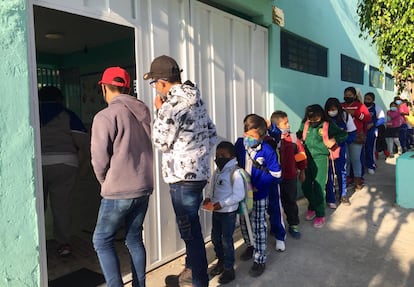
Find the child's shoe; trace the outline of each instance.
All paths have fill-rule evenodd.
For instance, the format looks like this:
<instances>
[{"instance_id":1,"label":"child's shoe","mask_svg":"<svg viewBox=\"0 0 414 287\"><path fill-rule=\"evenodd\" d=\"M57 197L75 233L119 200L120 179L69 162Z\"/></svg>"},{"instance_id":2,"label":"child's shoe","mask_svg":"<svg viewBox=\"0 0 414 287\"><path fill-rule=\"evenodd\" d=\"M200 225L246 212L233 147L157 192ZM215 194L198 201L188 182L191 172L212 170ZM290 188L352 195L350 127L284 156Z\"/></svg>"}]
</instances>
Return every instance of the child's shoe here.
<instances>
[{"instance_id":1,"label":"child's shoe","mask_svg":"<svg viewBox=\"0 0 414 287\"><path fill-rule=\"evenodd\" d=\"M217 264L213 266L213 267L209 273L210 276L213 277L222 273L223 273L224 269L224 265L223 261L219 260L218 260Z\"/></svg>"},{"instance_id":2,"label":"child's shoe","mask_svg":"<svg viewBox=\"0 0 414 287\"><path fill-rule=\"evenodd\" d=\"M291 225L290 227L289 225L288 231L291 236L296 239L300 239L301 237L301 233L300 233L297 225Z\"/></svg>"},{"instance_id":3,"label":"child's shoe","mask_svg":"<svg viewBox=\"0 0 414 287\"><path fill-rule=\"evenodd\" d=\"M337 204L335 203L328 203L328 207L331 209L336 209L337 208Z\"/></svg>"},{"instance_id":4,"label":"child's shoe","mask_svg":"<svg viewBox=\"0 0 414 287\"><path fill-rule=\"evenodd\" d=\"M249 275L253 277L258 277L264 272L265 268L265 263L258 263L254 262L252 267L251 267L249 271Z\"/></svg>"},{"instance_id":5,"label":"child's shoe","mask_svg":"<svg viewBox=\"0 0 414 287\"><path fill-rule=\"evenodd\" d=\"M276 245L275 247L276 251L282 252L285 251L285 242L281 240L276 240Z\"/></svg>"},{"instance_id":6,"label":"child's shoe","mask_svg":"<svg viewBox=\"0 0 414 287\"><path fill-rule=\"evenodd\" d=\"M313 226L316 228L322 228L325 224L325 217L317 217L314 219Z\"/></svg>"},{"instance_id":7,"label":"child's shoe","mask_svg":"<svg viewBox=\"0 0 414 287\"><path fill-rule=\"evenodd\" d=\"M368 173L368 174L373 175L375 174L375 170L370 168L367 169Z\"/></svg>"},{"instance_id":8,"label":"child's shoe","mask_svg":"<svg viewBox=\"0 0 414 287\"><path fill-rule=\"evenodd\" d=\"M192 270L188 268L184 268L184 269L180 274L176 275L169 275L165 277L165 281L166 287L178 287L184 285L192 284Z\"/></svg>"},{"instance_id":9,"label":"child's shoe","mask_svg":"<svg viewBox=\"0 0 414 287\"><path fill-rule=\"evenodd\" d=\"M241 254L240 258L242 261L246 261L251 259L253 257L254 247L252 246L248 246L245 251Z\"/></svg>"},{"instance_id":10,"label":"child's shoe","mask_svg":"<svg viewBox=\"0 0 414 287\"><path fill-rule=\"evenodd\" d=\"M316 215L315 211L311 210L307 210L306 217L305 215L305 220L309 221L313 220L316 216Z\"/></svg>"},{"instance_id":11,"label":"child's shoe","mask_svg":"<svg viewBox=\"0 0 414 287\"><path fill-rule=\"evenodd\" d=\"M235 278L235 272L233 268L229 269L224 269L224 271L220 277L219 278L218 282L221 284L226 284L234 280Z\"/></svg>"}]
</instances>

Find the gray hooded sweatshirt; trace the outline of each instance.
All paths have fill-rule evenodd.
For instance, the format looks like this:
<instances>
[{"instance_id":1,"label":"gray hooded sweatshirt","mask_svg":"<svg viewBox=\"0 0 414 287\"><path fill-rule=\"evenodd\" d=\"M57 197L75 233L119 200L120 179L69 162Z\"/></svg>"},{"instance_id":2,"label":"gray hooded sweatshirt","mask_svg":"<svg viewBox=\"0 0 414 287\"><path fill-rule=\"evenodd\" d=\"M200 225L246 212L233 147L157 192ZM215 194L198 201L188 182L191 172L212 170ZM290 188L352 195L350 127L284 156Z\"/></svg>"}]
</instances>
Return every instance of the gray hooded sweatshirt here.
<instances>
[{"instance_id":1,"label":"gray hooded sweatshirt","mask_svg":"<svg viewBox=\"0 0 414 287\"><path fill-rule=\"evenodd\" d=\"M135 98L128 95L120 94L114 98L107 107L95 115L92 126L91 151L93 169L97 178L101 185L101 197L108 199L127 199L136 198L151 193L153 188L153 154L150 130L151 119L148 107L142 102Z\"/></svg>"}]
</instances>

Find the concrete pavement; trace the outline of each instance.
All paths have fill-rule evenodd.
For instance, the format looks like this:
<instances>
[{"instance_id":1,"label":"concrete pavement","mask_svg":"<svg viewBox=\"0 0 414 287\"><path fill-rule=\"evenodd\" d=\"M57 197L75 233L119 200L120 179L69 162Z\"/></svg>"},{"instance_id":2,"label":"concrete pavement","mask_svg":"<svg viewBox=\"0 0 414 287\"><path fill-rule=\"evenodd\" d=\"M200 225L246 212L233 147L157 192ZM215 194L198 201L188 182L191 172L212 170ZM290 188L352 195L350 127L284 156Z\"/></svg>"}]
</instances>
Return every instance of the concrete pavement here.
<instances>
[{"instance_id":1,"label":"concrete pavement","mask_svg":"<svg viewBox=\"0 0 414 287\"><path fill-rule=\"evenodd\" d=\"M365 187L361 190L352 194L350 206L340 206L335 210L327 209L327 224L321 229L314 228L311 223L304 220L307 203L306 199L299 199L299 203L301 222L299 226L303 237L298 241L288 235L286 242L286 251L282 253L274 251L275 241L274 236L269 236L267 252L268 256L265 272L259 278L252 278L247 273L253 262L242 262L238 258L244 248L238 229L235 234L236 262L236 279L232 282L223 286L235 287L244 286L257 287L261 286L300 287L342 286L353 287L377 286L386 287L414 287L414 209L404 209L395 205L395 165L396 159L386 159L380 158L378 162L378 168L375 175L365 174ZM164 287L164 277L169 274L177 274L184 268L184 257L181 257L152 271L147 274L147 287ZM215 263L212 245L208 242L207 249L210 267ZM210 279L210 287L220 286L217 277Z\"/></svg>"}]
</instances>

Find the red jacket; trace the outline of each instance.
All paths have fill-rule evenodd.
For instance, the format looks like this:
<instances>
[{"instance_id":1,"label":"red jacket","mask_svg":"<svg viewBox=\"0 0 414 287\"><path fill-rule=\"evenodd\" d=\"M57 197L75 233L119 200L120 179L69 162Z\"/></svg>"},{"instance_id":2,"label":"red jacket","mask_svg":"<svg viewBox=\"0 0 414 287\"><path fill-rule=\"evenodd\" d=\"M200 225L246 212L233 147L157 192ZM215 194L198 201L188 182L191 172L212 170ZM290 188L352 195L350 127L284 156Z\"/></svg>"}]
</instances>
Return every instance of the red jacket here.
<instances>
[{"instance_id":1,"label":"red jacket","mask_svg":"<svg viewBox=\"0 0 414 287\"><path fill-rule=\"evenodd\" d=\"M280 158L280 162L282 173L282 179L295 179L298 175L298 170L304 170L307 166L307 161L304 147L300 140L296 140L296 135L292 134L281 135L283 136L280 142L279 152Z\"/></svg>"},{"instance_id":2,"label":"red jacket","mask_svg":"<svg viewBox=\"0 0 414 287\"><path fill-rule=\"evenodd\" d=\"M367 107L359 101L355 101L349 104L345 103L342 103L342 106L345 111L354 111L353 119L356 127L357 129L357 133L363 132L366 133L366 124L370 122L371 120L371 116L369 112Z\"/></svg>"}]
</instances>

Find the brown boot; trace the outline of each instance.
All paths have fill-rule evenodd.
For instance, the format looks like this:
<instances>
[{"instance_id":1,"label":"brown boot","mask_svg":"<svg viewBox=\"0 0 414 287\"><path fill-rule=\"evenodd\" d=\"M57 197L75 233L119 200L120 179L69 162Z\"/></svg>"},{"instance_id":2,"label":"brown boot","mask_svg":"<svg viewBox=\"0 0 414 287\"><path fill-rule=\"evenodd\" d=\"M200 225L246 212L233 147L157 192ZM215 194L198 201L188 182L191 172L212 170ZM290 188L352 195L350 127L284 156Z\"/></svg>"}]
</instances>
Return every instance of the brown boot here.
<instances>
[{"instance_id":1,"label":"brown boot","mask_svg":"<svg viewBox=\"0 0 414 287\"><path fill-rule=\"evenodd\" d=\"M356 177L354 178L355 186L355 191L360 190L363 188L362 180L361 177Z\"/></svg>"}]
</instances>

